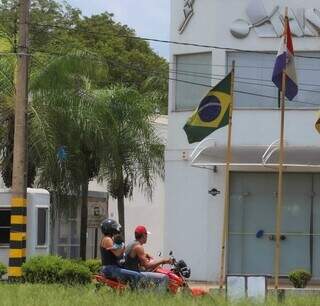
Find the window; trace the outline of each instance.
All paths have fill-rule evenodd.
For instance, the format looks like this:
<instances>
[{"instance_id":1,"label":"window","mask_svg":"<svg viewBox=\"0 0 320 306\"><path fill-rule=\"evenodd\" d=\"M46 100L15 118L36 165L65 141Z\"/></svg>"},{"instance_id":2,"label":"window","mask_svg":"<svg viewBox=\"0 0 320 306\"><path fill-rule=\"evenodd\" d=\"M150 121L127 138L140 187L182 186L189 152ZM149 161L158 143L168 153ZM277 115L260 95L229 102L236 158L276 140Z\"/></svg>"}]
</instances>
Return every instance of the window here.
<instances>
[{"instance_id":1,"label":"window","mask_svg":"<svg viewBox=\"0 0 320 306\"><path fill-rule=\"evenodd\" d=\"M38 208L37 211L38 211L37 218L37 245L39 246L43 246L47 244L47 222L48 208Z\"/></svg>"},{"instance_id":2,"label":"window","mask_svg":"<svg viewBox=\"0 0 320 306\"><path fill-rule=\"evenodd\" d=\"M205 86L194 85L190 83L196 83L211 86L212 56L212 52L209 53L201 53L182 55L176 55L176 64L175 79L180 80L175 82L175 110L192 110L196 108L201 100L206 94L209 90L209 88Z\"/></svg>"},{"instance_id":3,"label":"window","mask_svg":"<svg viewBox=\"0 0 320 306\"><path fill-rule=\"evenodd\" d=\"M59 216L56 221L54 231L55 231L54 238L54 245L56 254L63 257L70 258L78 258L80 253L80 209L81 207L75 199L71 198L68 206L58 212Z\"/></svg>"},{"instance_id":4,"label":"window","mask_svg":"<svg viewBox=\"0 0 320 306\"><path fill-rule=\"evenodd\" d=\"M235 60L235 95L234 103L236 108L246 107L261 108L278 108L278 90L271 80L272 78L273 67L275 62L276 53L273 54L245 52L229 52L227 55L229 70L231 66L232 61ZM320 52L302 52L296 53L295 62L299 86L299 90L298 94L293 101L286 101L286 108L317 108L320 103L320 99L319 80L318 76L320 68L320 60L312 57L320 57Z\"/></svg>"},{"instance_id":5,"label":"window","mask_svg":"<svg viewBox=\"0 0 320 306\"><path fill-rule=\"evenodd\" d=\"M0 245L6 245L10 243L10 231L11 219L10 221L11 215L11 209L7 208L0 208Z\"/></svg>"}]
</instances>

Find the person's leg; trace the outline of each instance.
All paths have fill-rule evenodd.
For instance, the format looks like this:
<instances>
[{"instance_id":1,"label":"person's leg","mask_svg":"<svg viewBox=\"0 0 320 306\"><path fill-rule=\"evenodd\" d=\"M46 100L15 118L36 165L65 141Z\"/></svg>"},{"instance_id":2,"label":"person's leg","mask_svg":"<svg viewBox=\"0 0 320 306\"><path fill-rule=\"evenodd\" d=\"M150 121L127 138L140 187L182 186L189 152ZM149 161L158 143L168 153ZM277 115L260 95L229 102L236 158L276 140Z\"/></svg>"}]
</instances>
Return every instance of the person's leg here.
<instances>
[{"instance_id":1,"label":"person's leg","mask_svg":"<svg viewBox=\"0 0 320 306\"><path fill-rule=\"evenodd\" d=\"M101 270L101 273L107 278L114 278L113 274L114 268L114 266L110 265L106 266L103 266Z\"/></svg>"},{"instance_id":2,"label":"person's leg","mask_svg":"<svg viewBox=\"0 0 320 306\"><path fill-rule=\"evenodd\" d=\"M142 277L143 277L141 273L134 271L125 269L118 267L117 267L113 272L114 277L120 280L129 282L131 288L137 288L138 284Z\"/></svg>"},{"instance_id":3,"label":"person's leg","mask_svg":"<svg viewBox=\"0 0 320 306\"><path fill-rule=\"evenodd\" d=\"M145 278L147 282L150 282L158 286L161 291L166 291L167 289L169 280L167 275L159 273L151 272L141 272L141 273Z\"/></svg>"}]
</instances>

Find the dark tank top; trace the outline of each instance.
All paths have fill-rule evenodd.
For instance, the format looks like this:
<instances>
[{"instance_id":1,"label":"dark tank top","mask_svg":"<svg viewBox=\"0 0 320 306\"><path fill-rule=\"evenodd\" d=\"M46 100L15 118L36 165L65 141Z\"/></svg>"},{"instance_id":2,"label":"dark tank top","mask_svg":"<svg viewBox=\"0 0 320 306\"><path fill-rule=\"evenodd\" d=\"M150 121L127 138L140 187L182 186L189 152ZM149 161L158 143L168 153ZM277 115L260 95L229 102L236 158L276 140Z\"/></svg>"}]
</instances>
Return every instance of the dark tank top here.
<instances>
[{"instance_id":1,"label":"dark tank top","mask_svg":"<svg viewBox=\"0 0 320 306\"><path fill-rule=\"evenodd\" d=\"M112 265L117 265L118 267L118 263L117 258L110 250L106 250L105 248L100 245L101 258L102 264L103 266Z\"/></svg>"},{"instance_id":2,"label":"dark tank top","mask_svg":"<svg viewBox=\"0 0 320 306\"><path fill-rule=\"evenodd\" d=\"M136 241L134 241L127 246L125 250L125 263L124 267L129 270L138 271L140 271L140 261L137 255L136 255L133 257L130 256L130 254L134 246L135 246L140 243Z\"/></svg>"}]
</instances>

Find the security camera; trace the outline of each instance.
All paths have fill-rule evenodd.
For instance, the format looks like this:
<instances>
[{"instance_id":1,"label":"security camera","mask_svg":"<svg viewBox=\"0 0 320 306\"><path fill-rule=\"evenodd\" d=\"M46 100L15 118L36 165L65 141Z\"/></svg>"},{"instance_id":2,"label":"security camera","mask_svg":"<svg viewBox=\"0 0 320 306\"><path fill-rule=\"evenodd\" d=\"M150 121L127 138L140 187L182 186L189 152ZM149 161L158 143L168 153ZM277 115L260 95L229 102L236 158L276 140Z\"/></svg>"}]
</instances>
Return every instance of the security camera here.
<instances>
[{"instance_id":1,"label":"security camera","mask_svg":"<svg viewBox=\"0 0 320 306\"><path fill-rule=\"evenodd\" d=\"M217 196L216 195L220 194L220 191L215 188L213 188L207 192L213 196Z\"/></svg>"}]
</instances>

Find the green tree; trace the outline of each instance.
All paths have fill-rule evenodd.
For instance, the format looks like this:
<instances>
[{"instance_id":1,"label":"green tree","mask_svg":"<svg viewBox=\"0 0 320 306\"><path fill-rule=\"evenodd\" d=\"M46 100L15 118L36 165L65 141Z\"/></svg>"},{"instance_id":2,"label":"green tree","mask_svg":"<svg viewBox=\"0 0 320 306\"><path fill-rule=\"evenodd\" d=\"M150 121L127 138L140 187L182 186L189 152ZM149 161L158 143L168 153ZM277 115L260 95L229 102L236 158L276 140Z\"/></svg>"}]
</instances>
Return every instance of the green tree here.
<instances>
[{"instance_id":1,"label":"green tree","mask_svg":"<svg viewBox=\"0 0 320 306\"><path fill-rule=\"evenodd\" d=\"M135 38L134 31L114 21L111 14L106 13L90 17L82 17L80 11L64 4L49 0L34 0L31 7L30 40L30 65L29 143L28 149L29 163L29 174L28 186L32 185L36 169L38 174L37 185L47 188L58 202L67 194L82 198L81 227L81 257L85 257L85 248L88 182L99 173L101 177L107 178L109 189L119 202L119 211L123 210L124 197L130 196L133 185L138 185L151 196L153 174L163 173L163 148L148 128L152 127L152 115L158 112L166 113L167 83L168 63L155 54L146 42ZM0 153L2 174L8 186L11 186L12 156L14 119L13 112L15 57L10 56L0 58ZM15 52L17 45L17 2L13 0L3 0L0 4L0 51ZM138 139L141 135L141 143L150 144L149 152L138 149ZM124 136L129 124L140 132L139 137L130 131ZM128 113L121 124L121 112L126 113L130 108L133 112L131 117ZM131 155L125 151L124 142L131 144ZM119 142L116 135L121 135L123 143ZM118 101L125 101L122 110ZM158 158L159 162L155 166L152 161ZM122 96L126 91L132 98ZM137 138L130 142L131 135ZM115 156L119 150L122 156ZM127 123L126 130L121 128ZM67 157L61 158L61 152ZM120 83L124 85L112 87ZM114 105L110 102L117 100ZM153 159L149 160L150 153Z\"/></svg>"},{"instance_id":2,"label":"green tree","mask_svg":"<svg viewBox=\"0 0 320 306\"><path fill-rule=\"evenodd\" d=\"M10 188L12 179L13 146L14 124L14 113L13 109L15 90L14 79L16 60L14 54L8 54L0 58L0 120L2 129L0 142L1 162L1 173L6 186ZM31 17L30 32L31 50L50 45L55 48L57 33L53 33L47 29L43 30L39 24L47 22L56 22L64 26L72 26L79 17L81 12L66 5L61 5L54 1L42 0L34 0L31 5ZM13 53L17 51L17 39L18 5L16 0L3 0L0 4L0 51L6 53ZM30 79L39 69L43 69L43 62L52 61L52 56L44 55L38 52L38 55L30 57L31 68L30 71ZM28 187L32 187L36 172L36 164L35 155L30 145L28 147ZM33 116L30 112L28 116ZM60 31L60 35L64 34ZM60 45L62 40L59 40Z\"/></svg>"},{"instance_id":3,"label":"green tree","mask_svg":"<svg viewBox=\"0 0 320 306\"><path fill-rule=\"evenodd\" d=\"M113 20L113 15L107 12L89 17L83 17L78 9L73 8L66 3L62 4L51 0L34 0L31 5L30 16L30 51L33 55L30 60L32 70L39 70L39 64L53 60L57 54L67 54L76 50L81 50L97 57L101 62L95 66L106 65L109 69L109 73L105 77L94 80L101 88L120 83L130 87L134 87L142 93L154 95L158 94L158 111L163 114L167 113L168 63L151 49L148 43L136 37L134 30ZM3 0L0 4L0 39L4 38L11 44L11 51L16 51L17 23L18 18L16 0Z\"/></svg>"},{"instance_id":4,"label":"green tree","mask_svg":"<svg viewBox=\"0 0 320 306\"><path fill-rule=\"evenodd\" d=\"M39 185L59 195L81 195L81 220L80 255L83 260L86 256L86 241L88 205L88 185L90 180L98 175L100 164L100 151L103 144L105 135L109 135L109 127L102 119L108 121L108 114L104 110L104 106L96 96L90 82L90 78L94 79L101 70L95 68L90 60L82 54L71 54L57 59L48 65L45 69L35 76L31 86L32 98L32 129L31 139L33 150L37 155L39 174Z\"/></svg>"},{"instance_id":5,"label":"green tree","mask_svg":"<svg viewBox=\"0 0 320 306\"><path fill-rule=\"evenodd\" d=\"M7 187L11 186L12 174L13 152L13 142L14 124L13 99L15 91L13 82L14 78L15 60L13 57L2 57L0 60L0 116L1 136L0 140L1 164L1 172L4 182Z\"/></svg>"},{"instance_id":6,"label":"green tree","mask_svg":"<svg viewBox=\"0 0 320 306\"><path fill-rule=\"evenodd\" d=\"M125 224L124 199L132 196L133 187L137 186L147 194L151 199L154 181L158 176L163 177L164 173L164 146L157 134L155 130L154 122L156 114L156 101L150 100L150 96L145 96L139 93L137 90L120 85L103 92L103 95L107 105L108 112L111 117L111 127L112 133L108 135L107 147L103 151L103 155L101 159L101 165L100 178L106 181L108 186L108 190L112 197L116 198L118 202L118 207L119 221L125 234Z\"/></svg>"},{"instance_id":7,"label":"green tree","mask_svg":"<svg viewBox=\"0 0 320 306\"><path fill-rule=\"evenodd\" d=\"M16 63L15 57L10 54L6 56L0 57L0 127L0 137L1 174L4 182L7 187L11 187L12 179L13 147L14 127L14 108L13 110L15 91L14 78ZM28 171L27 184L29 188L31 186L35 177L35 160L30 158L28 165ZM0 43L4 41L1 51L5 52L11 50L10 44L6 41L0 39ZM28 146L28 155L32 155L30 146Z\"/></svg>"}]
</instances>

